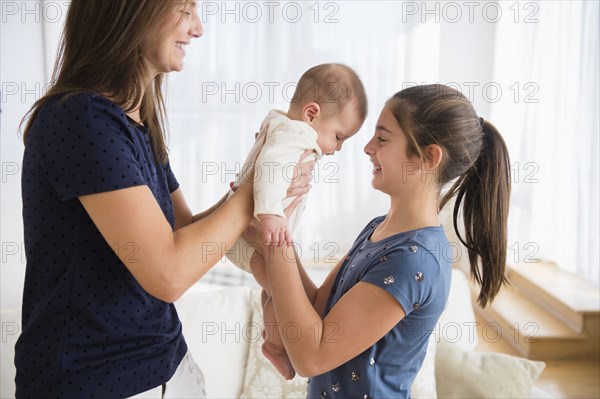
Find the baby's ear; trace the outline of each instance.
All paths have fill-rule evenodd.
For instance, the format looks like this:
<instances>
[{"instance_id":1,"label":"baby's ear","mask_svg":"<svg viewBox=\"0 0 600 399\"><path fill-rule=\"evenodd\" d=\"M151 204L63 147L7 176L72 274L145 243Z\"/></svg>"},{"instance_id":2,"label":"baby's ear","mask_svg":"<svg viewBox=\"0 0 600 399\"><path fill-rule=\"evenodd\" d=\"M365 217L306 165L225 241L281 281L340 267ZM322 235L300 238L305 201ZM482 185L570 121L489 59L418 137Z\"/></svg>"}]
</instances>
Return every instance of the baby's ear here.
<instances>
[{"instance_id":1,"label":"baby's ear","mask_svg":"<svg viewBox=\"0 0 600 399\"><path fill-rule=\"evenodd\" d=\"M310 102L306 104L305 104L302 111L302 117L304 121L308 123L312 123L313 121L318 115L320 111L320 105L315 102Z\"/></svg>"}]
</instances>

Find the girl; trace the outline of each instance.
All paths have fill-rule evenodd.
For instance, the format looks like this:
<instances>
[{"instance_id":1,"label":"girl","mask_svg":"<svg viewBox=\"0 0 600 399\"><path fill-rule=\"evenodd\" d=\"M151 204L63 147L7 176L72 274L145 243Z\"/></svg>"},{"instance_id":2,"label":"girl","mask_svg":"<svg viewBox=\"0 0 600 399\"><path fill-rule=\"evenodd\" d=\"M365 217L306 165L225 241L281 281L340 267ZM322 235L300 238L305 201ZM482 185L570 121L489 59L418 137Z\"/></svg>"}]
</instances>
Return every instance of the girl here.
<instances>
[{"instance_id":1,"label":"girl","mask_svg":"<svg viewBox=\"0 0 600 399\"><path fill-rule=\"evenodd\" d=\"M478 117L470 102L458 92L441 84L408 88L396 94L386 104L375 127L375 134L364 148L373 165L372 187L390 196L390 209L386 215L373 219L359 235L349 252L330 273L321 287L317 289L304 272L292 248L265 247L253 227L244 234L261 249L262 256L256 256L254 262L265 262L271 286L272 301L288 355L299 375L310 376L308 398L354 397L369 398L410 397L410 387L424 359L429 336L446 305L450 285L451 261L443 257L448 242L438 218L439 211L455 194L454 228L468 250L471 272L482 288L477 301L483 306L491 302L504 282L508 206L510 191L510 162L504 141L492 124ZM464 224L464 237L459 231L457 221L461 207ZM452 187L439 199L443 186L454 180Z\"/></svg>"},{"instance_id":2,"label":"girl","mask_svg":"<svg viewBox=\"0 0 600 399\"><path fill-rule=\"evenodd\" d=\"M76 397L126 397L156 388L157 396L205 397L203 375L189 354L173 302L220 260L224 253L203 254L203 243L216 241L223 250L229 249L251 221L253 208L252 184L245 181L226 203L223 199L207 211L193 215L169 165L163 127L164 106L162 84L165 73L182 70L186 46L204 32L193 0L121 0L101 1L73 0L70 4L51 89L34 105L24 132L25 147L22 181L23 213L27 266L23 298L22 333L15 347L16 397ZM302 175L287 193L296 196L308 192L311 163L302 166Z\"/></svg>"}]
</instances>

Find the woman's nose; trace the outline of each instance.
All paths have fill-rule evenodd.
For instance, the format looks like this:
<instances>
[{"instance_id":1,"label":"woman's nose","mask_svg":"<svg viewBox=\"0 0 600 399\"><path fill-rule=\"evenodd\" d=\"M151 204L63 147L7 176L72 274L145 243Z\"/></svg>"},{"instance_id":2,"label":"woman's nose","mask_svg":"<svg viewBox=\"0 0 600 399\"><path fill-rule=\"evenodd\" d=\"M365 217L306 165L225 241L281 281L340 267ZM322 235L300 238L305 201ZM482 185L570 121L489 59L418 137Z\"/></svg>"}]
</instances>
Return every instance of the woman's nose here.
<instances>
[{"instance_id":1,"label":"woman's nose","mask_svg":"<svg viewBox=\"0 0 600 399\"><path fill-rule=\"evenodd\" d=\"M200 38L203 34L204 32L202 23L197 11L193 11L194 17L193 22L191 25L189 33L192 37L196 38Z\"/></svg>"}]
</instances>

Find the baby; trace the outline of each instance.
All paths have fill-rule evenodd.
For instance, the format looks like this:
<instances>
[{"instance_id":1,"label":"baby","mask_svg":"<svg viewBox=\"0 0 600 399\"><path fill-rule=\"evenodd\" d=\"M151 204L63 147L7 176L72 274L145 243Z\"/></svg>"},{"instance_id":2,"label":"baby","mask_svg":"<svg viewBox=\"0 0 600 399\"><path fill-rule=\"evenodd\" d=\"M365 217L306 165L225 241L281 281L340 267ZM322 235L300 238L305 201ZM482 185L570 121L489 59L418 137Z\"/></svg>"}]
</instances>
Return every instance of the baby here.
<instances>
[{"instance_id":1,"label":"baby","mask_svg":"<svg viewBox=\"0 0 600 399\"><path fill-rule=\"evenodd\" d=\"M288 220L283 211L295 198L287 198L286 193L291 181L294 169L301 155L307 150L312 151L306 161L319 159L324 155L333 155L335 151L340 151L344 141L356 134L364 122L367 112L367 99L363 85L356 73L349 67L339 64L323 64L311 68L303 74L298 83L287 113L277 110L270 111L263 122L255 143L244 165L255 164L254 181L254 214L257 226L265 243L278 246L291 244L291 236L305 207L306 195L302 198ZM237 266L251 273L263 289L263 316L265 327L274 326L276 322L270 298L270 287L264 265L251 262L254 248L240 237L232 249L225 254ZM286 379L294 378L295 373L284 347L278 328L266 328L263 334L265 341L262 347L263 353Z\"/></svg>"}]
</instances>

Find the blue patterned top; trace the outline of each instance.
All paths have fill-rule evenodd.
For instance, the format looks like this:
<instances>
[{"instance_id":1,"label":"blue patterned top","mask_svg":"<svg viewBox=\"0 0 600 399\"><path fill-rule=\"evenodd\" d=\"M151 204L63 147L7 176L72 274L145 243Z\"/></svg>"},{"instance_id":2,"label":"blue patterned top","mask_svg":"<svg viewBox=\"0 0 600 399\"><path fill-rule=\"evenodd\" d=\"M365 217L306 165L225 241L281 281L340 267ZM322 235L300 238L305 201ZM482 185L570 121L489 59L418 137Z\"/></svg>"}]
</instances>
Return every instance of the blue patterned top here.
<instances>
[{"instance_id":1,"label":"blue patterned top","mask_svg":"<svg viewBox=\"0 0 600 399\"><path fill-rule=\"evenodd\" d=\"M382 288L395 298L404 309L406 316L382 338L367 350L346 363L331 371L310 379L307 398L410 398L411 385L424 360L429 337L446 305L450 288L451 270L451 251L442 227L428 227L396 234L377 242L369 241L371 234L386 217L382 216L374 219L360 234L350 250L335 279L323 316L327 315L339 299L358 282L366 282Z\"/></svg>"}]
</instances>

